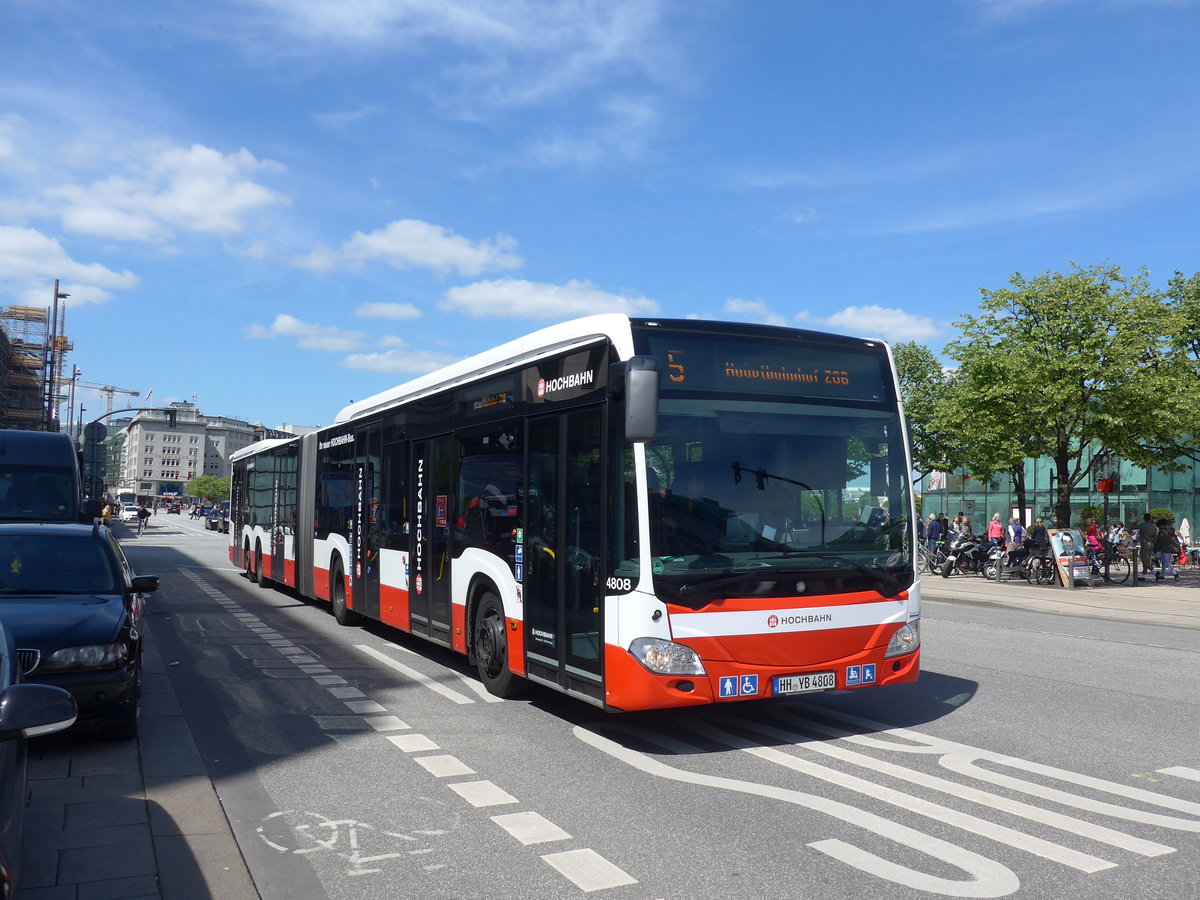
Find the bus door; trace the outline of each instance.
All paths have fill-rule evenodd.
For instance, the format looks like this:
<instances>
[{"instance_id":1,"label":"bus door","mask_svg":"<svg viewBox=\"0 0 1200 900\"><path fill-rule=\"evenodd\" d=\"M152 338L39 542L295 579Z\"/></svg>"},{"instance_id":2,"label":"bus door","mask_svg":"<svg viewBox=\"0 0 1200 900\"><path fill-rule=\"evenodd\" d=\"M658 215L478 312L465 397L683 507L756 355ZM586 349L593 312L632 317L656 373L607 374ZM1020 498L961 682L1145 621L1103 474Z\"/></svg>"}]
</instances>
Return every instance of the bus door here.
<instances>
[{"instance_id":1,"label":"bus door","mask_svg":"<svg viewBox=\"0 0 1200 900\"><path fill-rule=\"evenodd\" d=\"M414 513L413 548L410 558L410 615L413 632L451 646L451 561L450 557L451 513L454 503L453 493L457 483L460 457L459 442L453 437L446 436L414 442L412 452L409 485L412 492Z\"/></svg>"},{"instance_id":2,"label":"bus door","mask_svg":"<svg viewBox=\"0 0 1200 900\"><path fill-rule=\"evenodd\" d=\"M353 609L372 618L378 618L380 606L380 569L382 478L380 463L381 435L377 427L358 431L355 438L356 456L354 492L355 498L353 564Z\"/></svg>"},{"instance_id":3,"label":"bus door","mask_svg":"<svg viewBox=\"0 0 1200 900\"><path fill-rule=\"evenodd\" d=\"M536 418L529 421L526 524L521 552L525 562L523 586L527 675L533 680L545 681L590 701L603 704L602 666L603 646L602 617L603 594L601 582L605 499L601 479L604 468L602 464L603 408L594 408Z\"/></svg>"}]
</instances>

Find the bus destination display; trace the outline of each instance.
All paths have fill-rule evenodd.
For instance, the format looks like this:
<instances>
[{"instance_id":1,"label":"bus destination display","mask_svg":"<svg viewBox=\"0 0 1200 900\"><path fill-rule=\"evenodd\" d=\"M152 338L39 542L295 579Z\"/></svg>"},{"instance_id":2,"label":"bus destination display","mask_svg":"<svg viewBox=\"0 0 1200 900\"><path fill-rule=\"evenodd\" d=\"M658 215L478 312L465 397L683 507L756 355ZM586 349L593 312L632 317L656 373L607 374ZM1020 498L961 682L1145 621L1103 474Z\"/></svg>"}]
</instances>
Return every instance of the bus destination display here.
<instances>
[{"instance_id":1,"label":"bus destination display","mask_svg":"<svg viewBox=\"0 0 1200 900\"><path fill-rule=\"evenodd\" d=\"M749 392L803 397L876 401L887 399L890 392L883 376L885 357L882 348L863 348L856 351L823 345L787 344L776 341L729 340L699 342L688 336L663 334L650 336L651 352L663 362L662 390L684 389L742 393Z\"/></svg>"}]
</instances>

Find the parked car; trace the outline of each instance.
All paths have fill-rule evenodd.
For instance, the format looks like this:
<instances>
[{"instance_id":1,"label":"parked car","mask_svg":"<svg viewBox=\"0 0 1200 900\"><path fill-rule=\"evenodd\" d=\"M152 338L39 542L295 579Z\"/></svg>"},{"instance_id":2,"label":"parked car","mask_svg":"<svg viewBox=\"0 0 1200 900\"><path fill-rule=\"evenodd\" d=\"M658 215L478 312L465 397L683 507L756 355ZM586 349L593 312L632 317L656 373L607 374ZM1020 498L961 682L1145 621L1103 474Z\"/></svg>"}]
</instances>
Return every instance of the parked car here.
<instances>
[{"instance_id":1,"label":"parked car","mask_svg":"<svg viewBox=\"0 0 1200 900\"><path fill-rule=\"evenodd\" d=\"M70 694L60 688L37 684L22 684L21 658L14 646L11 635L0 619L0 897L11 897L15 892L21 845L21 828L26 798L26 738L62 730L73 724L76 718L76 704Z\"/></svg>"},{"instance_id":2,"label":"parked car","mask_svg":"<svg viewBox=\"0 0 1200 900\"><path fill-rule=\"evenodd\" d=\"M141 687L143 624L147 594L160 586L158 577L135 575L111 531L104 525L13 523L0 525L0 613L20 653L29 659L25 680L62 687L71 693L79 707L79 725L101 730L108 737L127 740L136 736Z\"/></svg>"},{"instance_id":3,"label":"parked car","mask_svg":"<svg viewBox=\"0 0 1200 900\"><path fill-rule=\"evenodd\" d=\"M167 513L181 514L181 505L178 503L173 503L168 505L167 509Z\"/></svg>"},{"instance_id":4,"label":"parked car","mask_svg":"<svg viewBox=\"0 0 1200 900\"><path fill-rule=\"evenodd\" d=\"M205 520L205 528L208 530L216 530L222 533L228 533L229 529L229 501L222 501L219 505L213 506L209 511Z\"/></svg>"},{"instance_id":5,"label":"parked car","mask_svg":"<svg viewBox=\"0 0 1200 900\"><path fill-rule=\"evenodd\" d=\"M137 505L126 505L122 507L119 517L121 522L137 522Z\"/></svg>"}]
</instances>

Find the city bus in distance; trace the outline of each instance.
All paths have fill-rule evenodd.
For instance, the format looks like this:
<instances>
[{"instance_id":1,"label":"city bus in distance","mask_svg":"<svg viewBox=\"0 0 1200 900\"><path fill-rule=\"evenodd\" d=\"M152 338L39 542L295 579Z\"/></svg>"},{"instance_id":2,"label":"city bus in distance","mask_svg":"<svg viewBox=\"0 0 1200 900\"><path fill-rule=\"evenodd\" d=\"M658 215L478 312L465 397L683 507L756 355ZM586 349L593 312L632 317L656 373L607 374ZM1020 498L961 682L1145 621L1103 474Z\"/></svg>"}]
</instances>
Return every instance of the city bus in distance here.
<instances>
[{"instance_id":1,"label":"city bus in distance","mask_svg":"<svg viewBox=\"0 0 1200 900\"><path fill-rule=\"evenodd\" d=\"M332 425L296 438L259 442L234 453L229 558L254 581L287 585L307 598L326 602L342 625L372 618L468 655L491 693L513 697L533 681L610 710L665 708L905 683L919 676L920 620L908 443L891 353L883 342L775 327L701 321L635 319L609 313L555 325L346 407Z\"/></svg>"}]
</instances>

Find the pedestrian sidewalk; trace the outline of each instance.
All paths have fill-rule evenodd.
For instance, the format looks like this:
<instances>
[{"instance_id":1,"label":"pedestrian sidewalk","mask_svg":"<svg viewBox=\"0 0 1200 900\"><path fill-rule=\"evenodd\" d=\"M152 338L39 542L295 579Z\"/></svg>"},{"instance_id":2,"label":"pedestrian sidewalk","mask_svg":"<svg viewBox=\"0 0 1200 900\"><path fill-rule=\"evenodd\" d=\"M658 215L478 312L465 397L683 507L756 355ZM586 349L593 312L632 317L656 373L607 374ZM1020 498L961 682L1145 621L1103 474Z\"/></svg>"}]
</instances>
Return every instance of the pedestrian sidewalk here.
<instances>
[{"instance_id":1,"label":"pedestrian sidewalk","mask_svg":"<svg viewBox=\"0 0 1200 900\"><path fill-rule=\"evenodd\" d=\"M1029 610L1200 629L1200 569L1182 569L1179 579L1155 582L1152 575L1143 582L1131 579L1122 585L1107 585L1095 578L1093 586L1080 585L1071 589L1055 585L1035 585L1020 579L1010 579L998 583L979 576L955 575L948 578L924 574L921 581L921 597L929 599L975 602Z\"/></svg>"},{"instance_id":2,"label":"pedestrian sidewalk","mask_svg":"<svg viewBox=\"0 0 1200 900\"><path fill-rule=\"evenodd\" d=\"M112 900L128 898L162 898L166 900L254 900L258 897L151 636L144 643L143 696L137 741L113 742L67 732L30 742L28 781L31 802L26 811L17 900Z\"/></svg>"}]
</instances>

